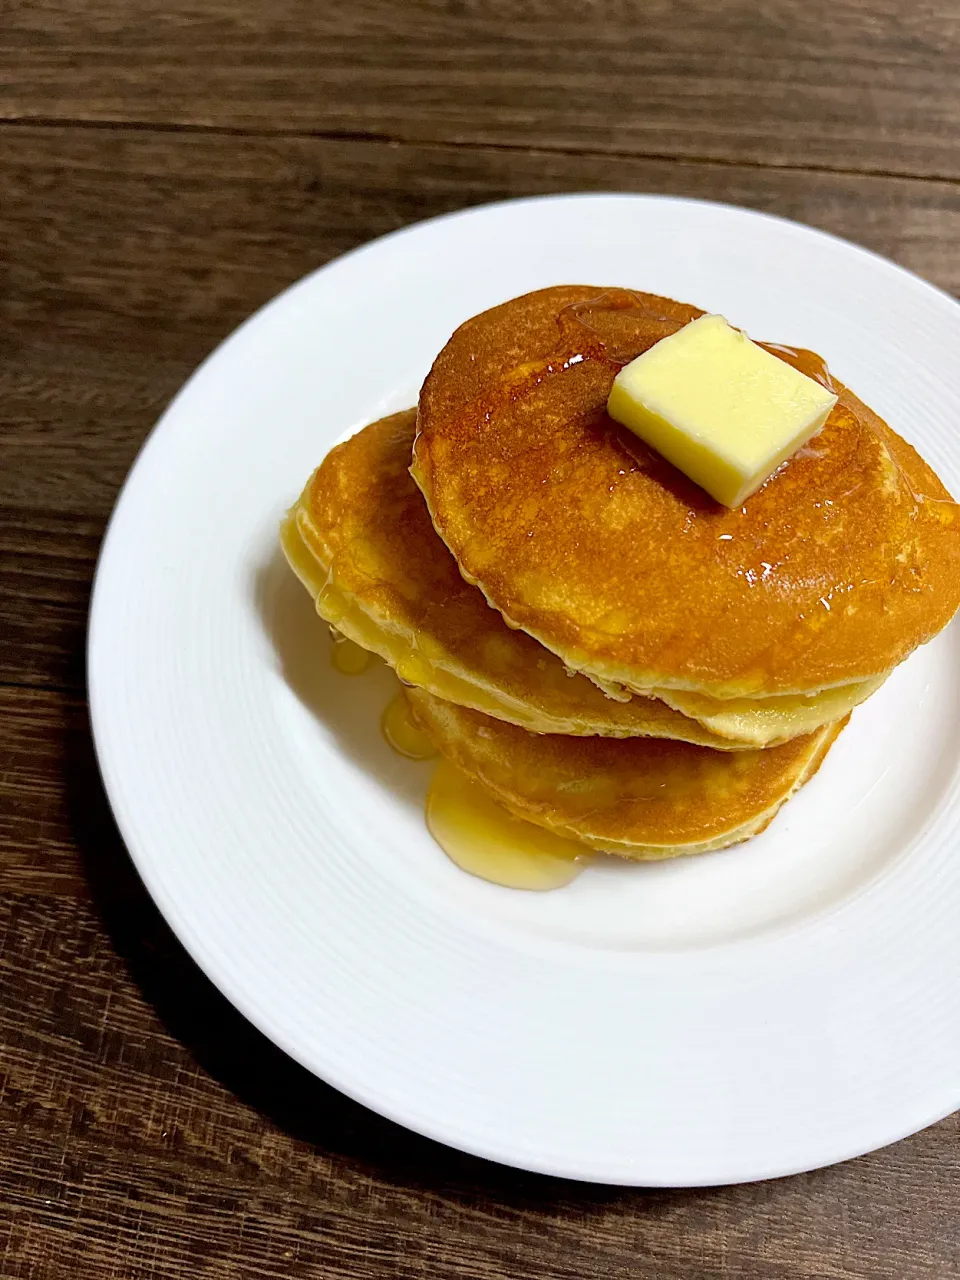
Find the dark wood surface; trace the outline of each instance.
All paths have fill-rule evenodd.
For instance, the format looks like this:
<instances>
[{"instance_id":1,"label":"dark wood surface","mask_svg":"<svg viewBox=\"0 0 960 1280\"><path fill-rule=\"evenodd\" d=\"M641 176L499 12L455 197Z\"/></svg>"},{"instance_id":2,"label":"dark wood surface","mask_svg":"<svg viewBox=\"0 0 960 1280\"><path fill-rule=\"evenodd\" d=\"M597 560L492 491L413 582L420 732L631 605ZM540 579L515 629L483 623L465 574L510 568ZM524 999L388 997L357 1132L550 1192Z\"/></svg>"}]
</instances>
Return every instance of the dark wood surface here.
<instances>
[{"instance_id":1,"label":"dark wood surface","mask_svg":"<svg viewBox=\"0 0 960 1280\"><path fill-rule=\"evenodd\" d=\"M375 235L437 212L505 196L578 189L660 191L716 198L785 214L855 239L960 293L960 10L954 0L853 0L790 2L571 0L273 0L0 0L0 1276L5 1280L254 1277L468 1277L472 1280L936 1278L960 1275L960 1128L956 1116L888 1150L830 1170L765 1184L707 1191L649 1192L582 1186L499 1169L416 1138L349 1102L293 1065L237 1016L185 957L139 885L114 828L96 774L86 717L83 654L86 608L99 542L119 485L158 413L201 358L254 308L307 270Z\"/></svg>"}]
</instances>

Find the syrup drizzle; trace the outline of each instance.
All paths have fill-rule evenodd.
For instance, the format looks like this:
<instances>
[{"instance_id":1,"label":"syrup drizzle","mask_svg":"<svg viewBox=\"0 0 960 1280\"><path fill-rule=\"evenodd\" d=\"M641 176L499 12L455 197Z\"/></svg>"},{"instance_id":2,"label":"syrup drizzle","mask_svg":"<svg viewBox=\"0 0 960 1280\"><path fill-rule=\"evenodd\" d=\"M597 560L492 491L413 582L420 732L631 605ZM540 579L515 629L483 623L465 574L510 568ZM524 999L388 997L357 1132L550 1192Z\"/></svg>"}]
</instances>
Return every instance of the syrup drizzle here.
<instances>
[{"instance_id":1,"label":"syrup drizzle","mask_svg":"<svg viewBox=\"0 0 960 1280\"><path fill-rule=\"evenodd\" d=\"M333 666L341 673L349 676L359 675L367 670L372 660L372 656L370 652L354 642L342 636L337 636L335 640L331 658Z\"/></svg>"},{"instance_id":2,"label":"syrup drizzle","mask_svg":"<svg viewBox=\"0 0 960 1280\"><path fill-rule=\"evenodd\" d=\"M506 887L538 891L554 890L568 884L584 870L590 859L590 851L581 844L514 817L498 804L487 791L445 759L438 766L427 798L426 813L427 826L436 841L454 863L469 874Z\"/></svg>"},{"instance_id":3,"label":"syrup drizzle","mask_svg":"<svg viewBox=\"0 0 960 1280\"><path fill-rule=\"evenodd\" d=\"M402 691L393 698L384 711L381 721L381 732L388 745L395 751L406 758L414 760L427 760L437 755L437 750L431 739L412 719L406 699Z\"/></svg>"},{"instance_id":4,"label":"syrup drizzle","mask_svg":"<svg viewBox=\"0 0 960 1280\"><path fill-rule=\"evenodd\" d=\"M426 802L426 825L439 846L457 867L476 877L510 888L544 891L561 888L577 877L588 864L592 853L586 846L511 816L484 788L443 759L435 771ZM389 747L407 759L422 761L438 755L431 738L415 723L402 690L387 705L381 719L381 732ZM370 665L371 654L348 639L334 635L333 663L337 670L349 675L361 674Z\"/></svg>"}]
</instances>

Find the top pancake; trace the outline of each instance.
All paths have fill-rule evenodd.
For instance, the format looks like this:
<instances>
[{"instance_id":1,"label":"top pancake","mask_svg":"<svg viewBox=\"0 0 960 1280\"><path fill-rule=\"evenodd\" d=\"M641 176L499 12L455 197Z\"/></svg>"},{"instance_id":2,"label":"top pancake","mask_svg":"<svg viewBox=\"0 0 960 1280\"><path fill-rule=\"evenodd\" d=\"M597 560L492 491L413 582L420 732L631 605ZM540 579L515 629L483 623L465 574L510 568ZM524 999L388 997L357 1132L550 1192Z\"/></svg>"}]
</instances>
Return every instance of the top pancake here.
<instances>
[{"instance_id":1,"label":"top pancake","mask_svg":"<svg viewBox=\"0 0 960 1280\"><path fill-rule=\"evenodd\" d=\"M618 368L701 313L696 307L612 287L562 286L526 295L475 317L459 328L435 361L421 392L413 470L438 530L465 574L506 617L607 689L690 691L720 699L813 692L880 677L943 627L960 605L960 544L955 506L943 485L915 451L844 387L832 381L816 356L773 346L770 350L836 390L840 400L820 433L738 510L728 511L607 415L604 406Z\"/></svg>"}]
</instances>

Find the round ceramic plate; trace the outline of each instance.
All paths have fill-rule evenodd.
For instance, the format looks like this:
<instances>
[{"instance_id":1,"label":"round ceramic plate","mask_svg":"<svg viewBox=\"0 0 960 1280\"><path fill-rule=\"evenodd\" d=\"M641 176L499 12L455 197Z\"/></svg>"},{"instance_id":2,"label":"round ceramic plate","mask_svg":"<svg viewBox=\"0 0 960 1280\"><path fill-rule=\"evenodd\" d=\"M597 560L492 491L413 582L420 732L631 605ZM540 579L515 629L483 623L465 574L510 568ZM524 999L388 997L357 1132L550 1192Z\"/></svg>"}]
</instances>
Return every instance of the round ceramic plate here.
<instances>
[{"instance_id":1,"label":"round ceramic plate","mask_svg":"<svg viewBox=\"0 0 960 1280\"><path fill-rule=\"evenodd\" d=\"M681 1186L758 1179L835 1162L898 1139L960 1106L960 634L953 627L913 657L857 712L820 772L762 836L727 852L655 865L600 861L564 890L540 895L503 889L457 871L426 833L422 805L431 767L392 755L377 728L394 677L384 668L351 679L332 670L326 629L276 549L279 518L332 443L381 415L413 404L432 359L461 320L514 295L560 282L630 285L721 312L759 338L812 347L932 463L955 493L960 487L960 306L922 281L859 248L799 225L740 209L677 199L615 195L513 201L431 221L379 240L308 277L252 318L201 367L158 424L124 488L101 556L92 611L89 663L93 722L104 779L124 838L149 890L195 960L250 1021L318 1076L384 1115L460 1149L531 1170L611 1183Z\"/></svg>"}]
</instances>

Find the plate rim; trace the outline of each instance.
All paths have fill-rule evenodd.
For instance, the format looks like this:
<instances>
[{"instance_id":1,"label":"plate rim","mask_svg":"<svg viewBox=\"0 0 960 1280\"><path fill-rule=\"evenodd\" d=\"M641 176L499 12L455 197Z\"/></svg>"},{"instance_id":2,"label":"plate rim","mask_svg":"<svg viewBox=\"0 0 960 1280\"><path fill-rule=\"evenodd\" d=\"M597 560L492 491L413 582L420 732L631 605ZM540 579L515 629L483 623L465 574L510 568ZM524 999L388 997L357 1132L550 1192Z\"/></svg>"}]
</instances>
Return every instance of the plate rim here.
<instances>
[{"instance_id":1,"label":"plate rim","mask_svg":"<svg viewBox=\"0 0 960 1280\"><path fill-rule=\"evenodd\" d=\"M321 1072L247 994L197 937L163 883L156 864L142 846L108 755L109 726L105 723L96 656L104 608L102 587L110 557L116 554L115 535L119 514L135 483L149 465L151 452L160 442L174 412L204 372L238 337L321 275L360 255L442 223L481 216L493 211L547 203L640 202L661 205L692 205L776 223L808 236L821 237L869 260L874 266L910 280L955 309L960 305L951 295L914 272L853 241L781 215L730 203L693 197L611 191L557 193L485 202L409 224L366 242L304 274L262 305L213 347L171 399L141 445L117 495L100 546L91 592L87 624L86 663L89 717L100 778L127 853L148 892L180 944L215 987L256 1029L307 1071L361 1105L419 1135L487 1161L548 1176L603 1185L665 1187L723 1186L781 1177L825 1167L823 1161L774 1165L750 1178L684 1179L627 1181L622 1177L604 1177L508 1154L495 1145L467 1142L394 1107L387 1099L374 1097L348 1079ZM864 1149L856 1143L846 1154L830 1157L829 1165L842 1163L910 1136L946 1117L960 1107L960 1081L954 1103L923 1113L926 1117Z\"/></svg>"}]
</instances>

